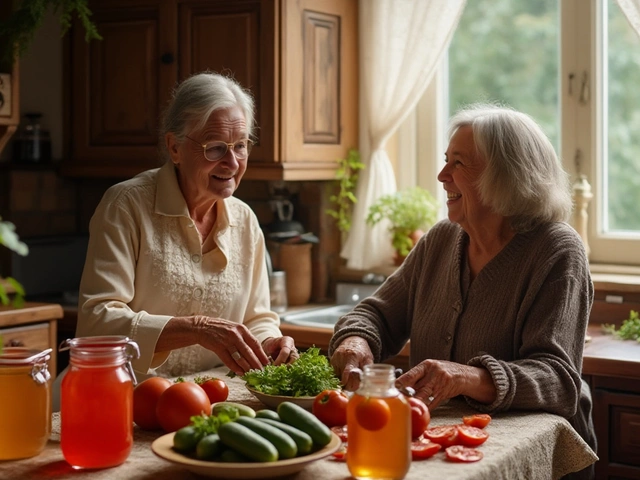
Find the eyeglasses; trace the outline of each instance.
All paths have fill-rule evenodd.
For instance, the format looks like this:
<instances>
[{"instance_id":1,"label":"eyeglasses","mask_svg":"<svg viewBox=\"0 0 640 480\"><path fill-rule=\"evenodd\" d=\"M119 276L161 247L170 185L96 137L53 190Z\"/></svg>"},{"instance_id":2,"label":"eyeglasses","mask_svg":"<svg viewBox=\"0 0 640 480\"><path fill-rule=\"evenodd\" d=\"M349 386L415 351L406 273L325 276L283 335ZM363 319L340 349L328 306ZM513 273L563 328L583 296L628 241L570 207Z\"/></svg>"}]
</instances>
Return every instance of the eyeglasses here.
<instances>
[{"instance_id":1,"label":"eyeglasses","mask_svg":"<svg viewBox=\"0 0 640 480\"><path fill-rule=\"evenodd\" d=\"M225 156L231 147L236 159L241 160L247 159L251 151L253 144L252 140L246 139L240 140L234 143L228 143L221 141L214 141L206 144L202 144L187 135L186 137L199 145L203 148L204 157L209 161L215 161L219 160Z\"/></svg>"}]
</instances>

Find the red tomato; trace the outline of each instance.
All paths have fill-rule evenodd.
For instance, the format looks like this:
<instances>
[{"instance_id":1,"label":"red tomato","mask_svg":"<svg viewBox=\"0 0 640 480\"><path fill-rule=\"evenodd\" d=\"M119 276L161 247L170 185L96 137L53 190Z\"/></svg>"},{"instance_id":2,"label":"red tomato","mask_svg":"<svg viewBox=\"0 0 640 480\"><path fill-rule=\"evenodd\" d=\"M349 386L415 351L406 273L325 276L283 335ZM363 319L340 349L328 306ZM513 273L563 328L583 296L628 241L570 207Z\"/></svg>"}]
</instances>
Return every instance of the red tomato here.
<instances>
[{"instance_id":1,"label":"red tomato","mask_svg":"<svg viewBox=\"0 0 640 480\"><path fill-rule=\"evenodd\" d=\"M489 424L491 420L491 416L487 414L475 414L468 416L463 416L463 424L479 428L484 428Z\"/></svg>"},{"instance_id":2,"label":"red tomato","mask_svg":"<svg viewBox=\"0 0 640 480\"><path fill-rule=\"evenodd\" d=\"M156 413L161 427L167 432L172 432L177 430L190 424L190 417L202 414L211 415L211 404L207 395L203 389L193 382L188 381L173 384L163 392L157 402Z\"/></svg>"},{"instance_id":3,"label":"red tomato","mask_svg":"<svg viewBox=\"0 0 640 480\"><path fill-rule=\"evenodd\" d=\"M411 445L412 460L422 460L431 457L441 450L442 446L440 444L432 442L428 440L420 439L422 440L413 441Z\"/></svg>"},{"instance_id":4,"label":"red tomato","mask_svg":"<svg viewBox=\"0 0 640 480\"><path fill-rule=\"evenodd\" d=\"M341 446L337 451L332 454L333 458L340 461L346 461L348 446L346 442L343 442Z\"/></svg>"},{"instance_id":5,"label":"red tomato","mask_svg":"<svg viewBox=\"0 0 640 480\"><path fill-rule=\"evenodd\" d=\"M349 400L345 393L339 390L325 390L317 395L312 405L312 413L323 423L329 427L342 426L347 423L347 406Z\"/></svg>"},{"instance_id":6,"label":"red tomato","mask_svg":"<svg viewBox=\"0 0 640 480\"><path fill-rule=\"evenodd\" d=\"M460 425L457 427L458 431L458 442L464 446L473 447L477 446L485 442L489 436L487 432L479 428L467 425Z\"/></svg>"},{"instance_id":7,"label":"red tomato","mask_svg":"<svg viewBox=\"0 0 640 480\"><path fill-rule=\"evenodd\" d=\"M221 379L209 377L205 377L203 378L196 378L195 382L205 391L211 404L224 401L228 398L229 390L227 384Z\"/></svg>"},{"instance_id":8,"label":"red tomato","mask_svg":"<svg viewBox=\"0 0 640 480\"><path fill-rule=\"evenodd\" d=\"M388 423L391 414L389 405L382 399L376 398L365 398L355 408L356 421L365 429L371 431L376 431L381 429Z\"/></svg>"},{"instance_id":9,"label":"red tomato","mask_svg":"<svg viewBox=\"0 0 640 480\"><path fill-rule=\"evenodd\" d=\"M430 413L426 404L420 399L413 397L406 397L411 407L411 435L414 440L421 436L427 428L430 422Z\"/></svg>"},{"instance_id":10,"label":"red tomato","mask_svg":"<svg viewBox=\"0 0 640 480\"><path fill-rule=\"evenodd\" d=\"M138 384L135 388L133 394L133 420L140 428L148 430L156 430L162 428L157 418L156 411L157 402L163 392L172 385L171 381L165 378L159 377L151 377Z\"/></svg>"},{"instance_id":11,"label":"red tomato","mask_svg":"<svg viewBox=\"0 0 640 480\"><path fill-rule=\"evenodd\" d=\"M331 427L331 430L339 437L342 442L347 442L348 440L348 432L346 424L345 426L337 426Z\"/></svg>"},{"instance_id":12,"label":"red tomato","mask_svg":"<svg viewBox=\"0 0 640 480\"><path fill-rule=\"evenodd\" d=\"M447 459L451 461L458 462L473 462L481 460L483 457L483 453L479 450L458 445L448 447L445 451Z\"/></svg>"},{"instance_id":13,"label":"red tomato","mask_svg":"<svg viewBox=\"0 0 640 480\"><path fill-rule=\"evenodd\" d=\"M458 441L458 429L456 425L444 425L435 427L427 428L424 433L424 436L433 442L437 443L441 445L446 448L452 445L455 445Z\"/></svg>"}]
</instances>

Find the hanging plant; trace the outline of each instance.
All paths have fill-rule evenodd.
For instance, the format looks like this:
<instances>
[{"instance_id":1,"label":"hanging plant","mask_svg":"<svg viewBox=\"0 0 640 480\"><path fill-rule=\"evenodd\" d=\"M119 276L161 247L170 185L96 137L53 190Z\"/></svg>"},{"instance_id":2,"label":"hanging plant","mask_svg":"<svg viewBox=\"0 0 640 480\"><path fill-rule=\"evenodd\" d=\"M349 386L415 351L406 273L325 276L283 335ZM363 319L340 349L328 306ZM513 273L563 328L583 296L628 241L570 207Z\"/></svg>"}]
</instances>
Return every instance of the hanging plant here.
<instances>
[{"instance_id":1,"label":"hanging plant","mask_svg":"<svg viewBox=\"0 0 640 480\"><path fill-rule=\"evenodd\" d=\"M98 32L96 27L90 19L91 12L88 6L88 0L21 0L16 8L10 16L0 23L0 33L6 40L5 49L2 53L2 58L10 64L14 58L20 57L27 51L33 40L36 32L42 25L47 10L51 8L54 14L60 13L61 35L65 35L71 26L74 13L79 18L85 30L85 38L87 42L93 39L102 39Z\"/></svg>"},{"instance_id":2,"label":"hanging plant","mask_svg":"<svg viewBox=\"0 0 640 480\"><path fill-rule=\"evenodd\" d=\"M344 233L349 232L351 225L351 215L353 206L357 201L355 194L359 171L366 167L360 160L360 153L355 149L350 149L346 157L338 160L339 166L335 177L339 187L338 193L330 196L330 201L335 204L335 208L326 210L326 213L335 219L338 229Z\"/></svg>"}]
</instances>

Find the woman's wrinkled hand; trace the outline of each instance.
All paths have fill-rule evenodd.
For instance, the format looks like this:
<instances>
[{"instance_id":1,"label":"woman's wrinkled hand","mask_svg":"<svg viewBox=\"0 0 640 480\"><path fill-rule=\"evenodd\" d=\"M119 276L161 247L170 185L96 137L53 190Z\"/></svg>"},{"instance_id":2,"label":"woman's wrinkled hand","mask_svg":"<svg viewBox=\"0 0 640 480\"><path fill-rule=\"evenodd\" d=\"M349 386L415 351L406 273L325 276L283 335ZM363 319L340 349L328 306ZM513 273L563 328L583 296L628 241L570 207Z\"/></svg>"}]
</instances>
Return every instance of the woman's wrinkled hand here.
<instances>
[{"instance_id":1,"label":"woman's wrinkled hand","mask_svg":"<svg viewBox=\"0 0 640 480\"><path fill-rule=\"evenodd\" d=\"M214 352L228 368L238 375L242 375L252 369L260 369L269 364L269 359L259 342L251 333L245 325L218 318L196 315L194 321L196 339L197 343L203 347Z\"/></svg>"},{"instance_id":2,"label":"woman's wrinkled hand","mask_svg":"<svg viewBox=\"0 0 640 480\"><path fill-rule=\"evenodd\" d=\"M272 359L274 365L289 364L295 362L299 357L298 349L296 349L293 337L283 336L281 337L270 337L264 340L262 344L262 347L267 355Z\"/></svg>"},{"instance_id":3,"label":"woman's wrinkled hand","mask_svg":"<svg viewBox=\"0 0 640 480\"><path fill-rule=\"evenodd\" d=\"M371 364L375 361L370 348L366 340L360 337L352 336L344 339L334 351L330 361L336 373L341 379L344 390L354 391L358 388L362 371L365 365Z\"/></svg>"}]
</instances>

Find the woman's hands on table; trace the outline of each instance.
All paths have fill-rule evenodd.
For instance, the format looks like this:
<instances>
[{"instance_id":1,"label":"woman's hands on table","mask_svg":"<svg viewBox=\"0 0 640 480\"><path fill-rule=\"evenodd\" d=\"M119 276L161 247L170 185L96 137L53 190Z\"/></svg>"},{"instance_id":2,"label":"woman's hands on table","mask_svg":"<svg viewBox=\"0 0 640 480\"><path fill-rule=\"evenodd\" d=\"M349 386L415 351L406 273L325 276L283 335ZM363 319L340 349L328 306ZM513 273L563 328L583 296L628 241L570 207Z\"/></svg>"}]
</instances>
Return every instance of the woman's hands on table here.
<instances>
[{"instance_id":1,"label":"woman's hands on table","mask_svg":"<svg viewBox=\"0 0 640 480\"><path fill-rule=\"evenodd\" d=\"M295 346L294 338L287 336L282 336L280 337L269 337L262 342L262 348L269 358L273 359L273 365L290 364L299 358L299 354Z\"/></svg>"},{"instance_id":2,"label":"woman's hands on table","mask_svg":"<svg viewBox=\"0 0 640 480\"><path fill-rule=\"evenodd\" d=\"M371 364L375 361L370 348L366 340L360 337L352 336L344 339L334 351L330 361L342 383L345 390L354 391L358 388L360 380L360 376L365 365Z\"/></svg>"}]
</instances>

